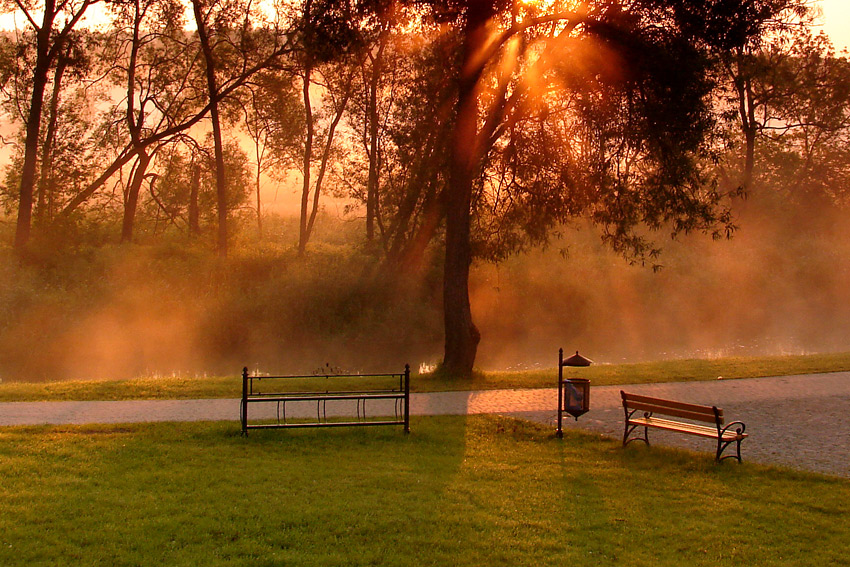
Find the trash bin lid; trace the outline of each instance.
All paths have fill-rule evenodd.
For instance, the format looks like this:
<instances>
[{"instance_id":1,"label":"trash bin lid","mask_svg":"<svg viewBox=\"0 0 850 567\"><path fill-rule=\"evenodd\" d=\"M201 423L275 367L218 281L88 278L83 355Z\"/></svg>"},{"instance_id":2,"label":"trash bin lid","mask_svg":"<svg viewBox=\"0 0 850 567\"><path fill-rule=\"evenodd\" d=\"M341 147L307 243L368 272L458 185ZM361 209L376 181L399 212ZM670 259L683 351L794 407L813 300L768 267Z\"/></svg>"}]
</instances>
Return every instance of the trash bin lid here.
<instances>
[{"instance_id":1,"label":"trash bin lid","mask_svg":"<svg viewBox=\"0 0 850 567\"><path fill-rule=\"evenodd\" d=\"M585 367L590 365L594 362L580 355L578 351L576 351L576 354L570 357L563 361L563 366Z\"/></svg>"}]
</instances>

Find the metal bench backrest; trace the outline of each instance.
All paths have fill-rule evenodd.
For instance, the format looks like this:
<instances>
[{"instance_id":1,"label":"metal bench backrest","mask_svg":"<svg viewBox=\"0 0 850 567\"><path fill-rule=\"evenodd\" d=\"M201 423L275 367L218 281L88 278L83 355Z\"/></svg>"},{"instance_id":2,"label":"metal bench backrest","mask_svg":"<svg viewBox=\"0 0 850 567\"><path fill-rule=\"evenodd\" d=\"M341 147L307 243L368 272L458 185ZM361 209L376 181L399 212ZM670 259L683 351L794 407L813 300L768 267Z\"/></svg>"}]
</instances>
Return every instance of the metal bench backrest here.
<instances>
[{"instance_id":1,"label":"metal bench backrest","mask_svg":"<svg viewBox=\"0 0 850 567\"><path fill-rule=\"evenodd\" d=\"M646 396L631 394L621 391L624 408L660 414L698 421L714 423L722 425L724 421L723 416L723 410L716 407L693 404Z\"/></svg>"}]
</instances>

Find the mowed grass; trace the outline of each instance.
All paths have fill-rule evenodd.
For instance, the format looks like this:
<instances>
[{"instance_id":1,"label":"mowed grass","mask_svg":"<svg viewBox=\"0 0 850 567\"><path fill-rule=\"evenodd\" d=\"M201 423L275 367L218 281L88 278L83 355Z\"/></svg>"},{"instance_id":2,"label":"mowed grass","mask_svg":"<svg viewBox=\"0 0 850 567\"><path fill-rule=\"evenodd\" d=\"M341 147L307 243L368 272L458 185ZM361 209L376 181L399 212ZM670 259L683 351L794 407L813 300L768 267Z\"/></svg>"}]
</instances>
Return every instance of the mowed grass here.
<instances>
[{"instance_id":1,"label":"mowed grass","mask_svg":"<svg viewBox=\"0 0 850 567\"><path fill-rule=\"evenodd\" d=\"M593 385L634 384L639 383L729 379L844 371L850 371L850 352L807 355L705 359L683 359L627 364L596 364L586 368L566 368L567 376L589 378ZM159 376L116 381L104 380L31 383L3 381L0 385L0 401L76 400L173 399L235 398L241 397L241 376L238 369L230 376L199 377L181 376ZM468 390L538 388L555 388L557 381L557 368L519 372L476 372L471 379L459 380L440 374L412 375L411 390L416 392ZM401 367L386 369L392 372L404 371Z\"/></svg>"},{"instance_id":2,"label":"mowed grass","mask_svg":"<svg viewBox=\"0 0 850 567\"><path fill-rule=\"evenodd\" d=\"M565 377L588 378L595 385L632 384L713 380L749 378L771 376L796 375L844 371L850 371L850 352L821 354L703 359L676 359L636 363L616 364L595 364L585 368L564 368ZM513 388L557 387L557 368L518 372L488 372L474 377L473 382L476 389L501 388L500 383L511 383Z\"/></svg>"},{"instance_id":3,"label":"mowed grass","mask_svg":"<svg viewBox=\"0 0 850 567\"><path fill-rule=\"evenodd\" d=\"M236 423L213 423L3 428L0 436L0 565L532 565L777 565L848 565L850 481L746 463L715 465L711 455L644 447L621 448L615 440L572 431L559 441L548 428L499 416L415 418L410 436L397 428L372 428L252 432L249 438L240 437Z\"/></svg>"}]
</instances>

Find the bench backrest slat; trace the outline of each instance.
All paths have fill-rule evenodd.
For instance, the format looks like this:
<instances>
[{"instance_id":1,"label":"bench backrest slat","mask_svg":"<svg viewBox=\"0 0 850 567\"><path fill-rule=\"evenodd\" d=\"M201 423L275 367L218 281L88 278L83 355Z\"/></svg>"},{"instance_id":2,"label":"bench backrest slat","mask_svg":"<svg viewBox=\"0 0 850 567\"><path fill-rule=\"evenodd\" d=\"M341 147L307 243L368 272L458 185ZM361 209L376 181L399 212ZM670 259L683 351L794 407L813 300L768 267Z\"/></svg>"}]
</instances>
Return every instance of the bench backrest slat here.
<instances>
[{"instance_id":1,"label":"bench backrest slat","mask_svg":"<svg viewBox=\"0 0 850 567\"><path fill-rule=\"evenodd\" d=\"M719 419L719 423L723 424L723 413L721 409L717 408L717 415L715 415L715 408L711 406L692 404L670 400L626 393L621 391L621 395L625 406L631 409L655 413L699 421L714 423Z\"/></svg>"}]
</instances>

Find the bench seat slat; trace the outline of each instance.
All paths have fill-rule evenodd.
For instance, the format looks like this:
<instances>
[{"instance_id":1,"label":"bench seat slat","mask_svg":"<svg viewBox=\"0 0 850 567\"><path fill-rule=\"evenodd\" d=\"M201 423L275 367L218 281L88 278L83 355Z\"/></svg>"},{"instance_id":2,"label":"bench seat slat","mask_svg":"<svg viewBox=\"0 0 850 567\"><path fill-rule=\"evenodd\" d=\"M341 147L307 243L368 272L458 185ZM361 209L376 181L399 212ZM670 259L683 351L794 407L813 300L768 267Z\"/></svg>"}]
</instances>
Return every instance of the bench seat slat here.
<instances>
[{"instance_id":1,"label":"bench seat slat","mask_svg":"<svg viewBox=\"0 0 850 567\"><path fill-rule=\"evenodd\" d=\"M646 418L641 416L640 418L632 418L628 420L628 424L643 427L652 427L672 431L677 431L694 435L711 438L718 439L718 430L714 427L700 425L674 421L653 417ZM735 440L747 437L746 433L739 435L735 430L728 430L723 433L723 440Z\"/></svg>"}]
</instances>

